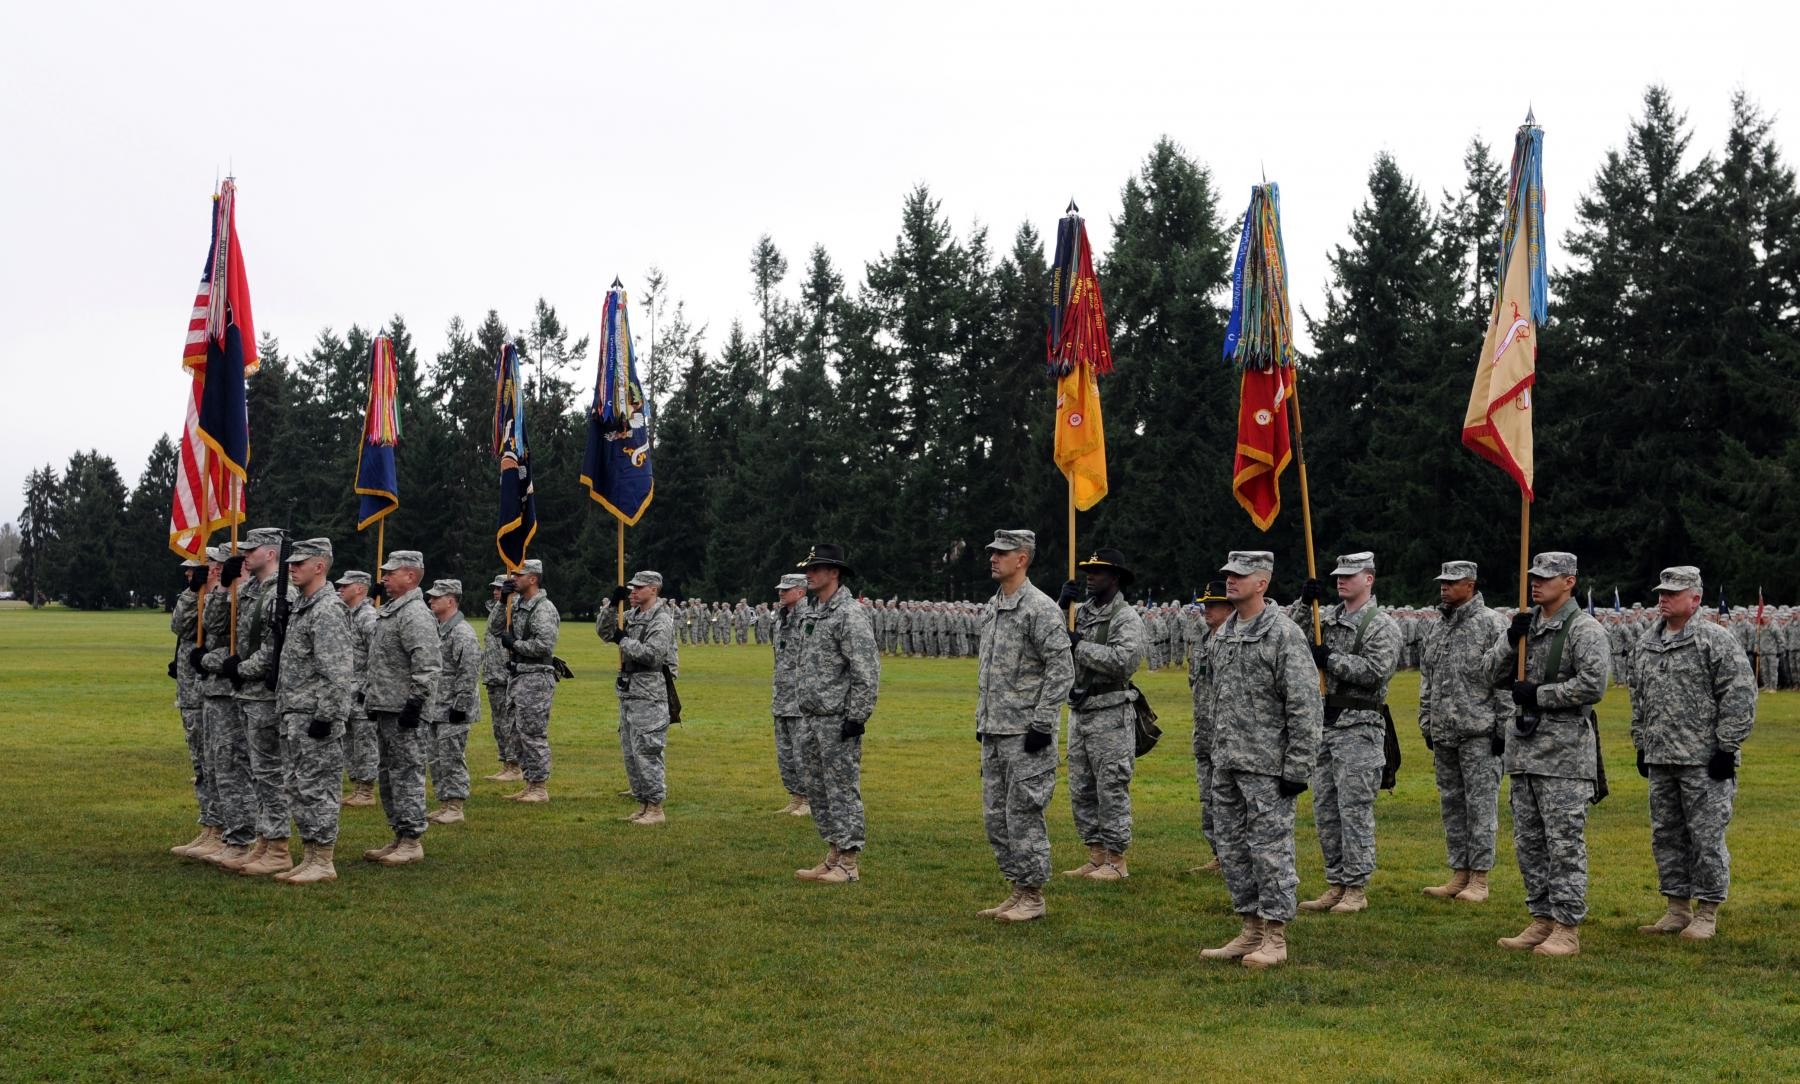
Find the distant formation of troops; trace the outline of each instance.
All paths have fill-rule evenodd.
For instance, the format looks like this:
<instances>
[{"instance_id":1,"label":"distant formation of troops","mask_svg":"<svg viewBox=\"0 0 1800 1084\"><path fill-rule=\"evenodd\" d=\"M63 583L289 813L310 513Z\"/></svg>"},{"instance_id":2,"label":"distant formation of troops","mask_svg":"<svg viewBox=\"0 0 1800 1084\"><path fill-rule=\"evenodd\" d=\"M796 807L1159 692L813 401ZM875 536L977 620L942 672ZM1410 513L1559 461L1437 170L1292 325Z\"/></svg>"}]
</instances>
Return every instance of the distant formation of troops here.
<instances>
[{"instance_id":1,"label":"distant formation of troops","mask_svg":"<svg viewBox=\"0 0 1800 1084\"><path fill-rule=\"evenodd\" d=\"M867 601L847 587L855 573L842 547L821 542L773 585L774 602L753 606L664 601L659 573L639 570L601 606L595 632L618 650L619 739L636 826L665 823L667 727L679 719L679 645L755 640L771 647L774 748L788 815L810 816L827 851L795 877L818 885L858 882L867 838L861 789L862 741L878 700L882 654L976 655L975 713L985 829L1008 895L978 915L1008 924L1043 919L1051 871L1047 811L1066 754L1073 818L1088 858L1064 876L1114 883L1129 878L1134 760L1154 739L1153 718L1131 678L1146 661L1185 662L1192 691L1192 746L1203 831L1214 857L1194 871L1222 873L1240 931L1202 956L1264 969L1287 960L1287 929L1298 913L1347 914L1366 910L1377 864L1375 802L1398 760L1387 685L1409 662L1421 668L1419 731L1433 757L1450 877L1424 895L1483 903L1495 862L1500 777L1509 776L1514 839L1530 923L1500 946L1555 957L1575 956L1587 910L1586 810L1608 793L1595 708L1611 681L1628 686L1637 770L1648 780L1651 847L1666 909L1639 932L1701 941L1714 935L1729 885L1728 830L1742 746L1753 728L1757 689L1793 682L1793 615L1708 612L1698 568L1664 569L1656 609L1595 613L1575 601L1576 556L1541 552L1529 567L1532 607L1513 614L1486 605L1472 561L1443 563L1435 611L1388 611L1375 601L1376 555L1350 552L1286 609L1268 601L1274 554L1235 550L1191 607L1133 605L1124 598L1136 576L1119 550L1097 549L1053 599L1028 579L1037 541L1031 530L1001 529L986 547L995 593L986 604ZM422 591L423 556L400 549L381 564L383 600L375 606L367 573L347 571L332 586L328 538L293 544L286 597L277 588L282 536L265 527L189 566L171 624L180 645L169 667L195 770L200 836L174 853L297 885L333 880L339 805L382 804L394 839L363 857L390 867L420 861L427 825L460 823L470 788L465 747L485 690L501 770L487 779L523 783L514 801L548 802L550 709L564 665L555 654L561 623L536 560L492 582L482 637L461 617L462 584L441 578ZM1310 789L1327 885L1302 902L1295 860L1297 797ZM294 864L289 843L297 830L304 855ZM428 775L440 805L426 813Z\"/></svg>"}]
</instances>

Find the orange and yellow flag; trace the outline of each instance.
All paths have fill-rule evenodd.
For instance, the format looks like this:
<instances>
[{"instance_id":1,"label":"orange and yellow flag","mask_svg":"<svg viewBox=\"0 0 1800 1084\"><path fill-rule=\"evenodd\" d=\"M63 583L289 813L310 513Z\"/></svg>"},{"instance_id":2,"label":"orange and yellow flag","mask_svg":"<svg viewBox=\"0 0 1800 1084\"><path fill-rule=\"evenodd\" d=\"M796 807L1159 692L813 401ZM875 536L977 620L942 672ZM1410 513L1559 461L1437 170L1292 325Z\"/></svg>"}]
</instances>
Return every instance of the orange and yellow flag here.
<instances>
[{"instance_id":1,"label":"orange and yellow flag","mask_svg":"<svg viewBox=\"0 0 1800 1084\"><path fill-rule=\"evenodd\" d=\"M1103 304L1083 220L1071 203L1070 212L1061 220L1052 277L1051 325L1047 339L1050 373L1058 378L1053 460L1069 480L1076 509L1088 511L1108 493L1104 430L1097 376L1112 372L1112 357Z\"/></svg>"}]
</instances>

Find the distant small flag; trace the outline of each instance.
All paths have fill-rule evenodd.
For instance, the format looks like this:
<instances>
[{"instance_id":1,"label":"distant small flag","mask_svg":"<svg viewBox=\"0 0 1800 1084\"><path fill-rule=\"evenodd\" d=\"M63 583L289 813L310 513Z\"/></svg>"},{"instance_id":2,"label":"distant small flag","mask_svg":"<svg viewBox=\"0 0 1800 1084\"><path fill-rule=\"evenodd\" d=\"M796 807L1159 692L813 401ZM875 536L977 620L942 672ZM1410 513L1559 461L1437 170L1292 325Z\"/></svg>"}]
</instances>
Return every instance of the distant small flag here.
<instances>
[{"instance_id":1,"label":"distant small flag","mask_svg":"<svg viewBox=\"0 0 1800 1084\"><path fill-rule=\"evenodd\" d=\"M359 495L358 530L364 530L399 508L395 450L401 434L397 406L397 366L391 339L381 334L371 343L369 392L362 438L359 444L355 491Z\"/></svg>"},{"instance_id":2,"label":"distant small flag","mask_svg":"<svg viewBox=\"0 0 1800 1084\"><path fill-rule=\"evenodd\" d=\"M524 561L537 528L534 485L531 469L531 453L527 437L518 352L512 343L505 343L496 361L496 391L492 452L501 461L500 494L496 534L497 549L508 570L517 571Z\"/></svg>"},{"instance_id":3,"label":"distant small flag","mask_svg":"<svg viewBox=\"0 0 1800 1084\"><path fill-rule=\"evenodd\" d=\"M1587 601L1586 609L1589 615L1593 617L1595 610L1591 587L1588 588L1586 597Z\"/></svg>"},{"instance_id":4,"label":"distant small flag","mask_svg":"<svg viewBox=\"0 0 1800 1084\"><path fill-rule=\"evenodd\" d=\"M1622 612L1622 605L1619 590L1615 586L1613 603L1615 612Z\"/></svg>"},{"instance_id":5,"label":"distant small flag","mask_svg":"<svg viewBox=\"0 0 1800 1084\"><path fill-rule=\"evenodd\" d=\"M1721 617L1728 617L1730 612L1726 597L1721 586L1718 608L1718 612Z\"/></svg>"},{"instance_id":6,"label":"distant small flag","mask_svg":"<svg viewBox=\"0 0 1800 1084\"><path fill-rule=\"evenodd\" d=\"M616 279L605 300L599 342L599 367L593 401L586 420L586 445L579 478L591 497L626 526L637 524L654 497L654 481L647 421L651 405L639 379L628 319L626 291Z\"/></svg>"}]
</instances>

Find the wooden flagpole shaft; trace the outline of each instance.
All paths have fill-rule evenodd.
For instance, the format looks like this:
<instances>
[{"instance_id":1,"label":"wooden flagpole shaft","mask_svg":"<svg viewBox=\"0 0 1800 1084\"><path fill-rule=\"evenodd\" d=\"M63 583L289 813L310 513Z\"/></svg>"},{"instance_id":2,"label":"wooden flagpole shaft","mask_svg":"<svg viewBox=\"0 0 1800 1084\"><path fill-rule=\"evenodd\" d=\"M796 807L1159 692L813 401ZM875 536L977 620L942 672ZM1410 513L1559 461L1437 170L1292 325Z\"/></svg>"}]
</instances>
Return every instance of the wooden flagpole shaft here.
<instances>
[{"instance_id":1,"label":"wooden flagpole shaft","mask_svg":"<svg viewBox=\"0 0 1800 1084\"><path fill-rule=\"evenodd\" d=\"M1529 588L1529 574L1530 500L1521 493L1520 574L1518 612L1525 613L1530 605ZM1522 636L1518 642L1516 679L1523 681L1526 675L1526 650L1527 636Z\"/></svg>"},{"instance_id":2,"label":"wooden flagpole shaft","mask_svg":"<svg viewBox=\"0 0 1800 1084\"><path fill-rule=\"evenodd\" d=\"M378 571L381 564L384 563L385 541L385 515L378 523L378 533L376 567Z\"/></svg>"},{"instance_id":3,"label":"wooden flagpole shaft","mask_svg":"<svg viewBox=\"0 0 1800 1084\"><path fill-rule=\"evenodd\" d=\"M1075 487L1072 472L1068 480L1067 522L1068 542L1068 580L1075 581L1077 568ZM1070 631L1075 629L1077 605L1072 603L1067 610L1067 624Z\"/></svg>"},{"instance_id":4,"label":"wooden flagpole shaft","mask_svg":"<svg viewBox=\"0 0 1800 1084\"><path fill-rule=\"evenodd\" d=\"M198 594L196 621L196 646L204 648L204 621L206 597L209 592L209 585L203 585ZM201 501L199 507L199 514L202 520L206 519L210 492L207 469L201 469ZM206 549L209 538L201 537L201 558L203 562L207 560Z\"/></svg>"},{"instance_id":5,"label":"wooden flagpole shaft","mask_svg":"<svg viewBox=\"0 0 1800 1084\"><path fill-rule=\"evenodd\" d=\"M235 586L229 586L229 619L228 640L231 654L235 655L237 651L236 638L236 630L238 607L238 593ZM238 539L238 523L234 520L231 525L230 532L230 556L237 557Z\"/></svg>"},{"instance_id":6,"label":"wooden flagpole shaft","mask_svg":"<svg viewBox=\"0 0 1800 1084\"><path fill-rule=\"evenodd\" d=\"M616 531L616 576L615 583L622 585L625 581L625 527L623 521L615 519ZM622 627L625 604L621 602L618 607L618 618Z\"/></svg>"},{"instance_id":7,"label":"wooden flagpole shaft","mask_svg":"<svg viewBox=\"0 0 1800 1084\"><path fill-rule=\"evenodd\" d=\"M1298 383L1296 366L1288 397L1293 423L1293 442L1301 490L1303 527L1309 580L1318 578L1310 508L1310 498L1308 476L1304 452L1303 427L1297 388ZM1314 645L1322 644L1322 627L1319 602L1315 599L1311 604ZM1319 677L1321 695L1325 690L1325 676L1321 670Z\"/></svg>"}]
</instances>

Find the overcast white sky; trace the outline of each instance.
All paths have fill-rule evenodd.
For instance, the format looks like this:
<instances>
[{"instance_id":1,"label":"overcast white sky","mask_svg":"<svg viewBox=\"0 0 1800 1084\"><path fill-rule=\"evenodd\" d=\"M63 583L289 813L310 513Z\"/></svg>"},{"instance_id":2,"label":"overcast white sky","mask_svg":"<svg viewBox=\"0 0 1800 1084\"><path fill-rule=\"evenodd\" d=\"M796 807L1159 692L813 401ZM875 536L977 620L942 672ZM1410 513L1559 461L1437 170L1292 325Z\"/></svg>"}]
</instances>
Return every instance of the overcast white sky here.
<instances>
[{"instance_id":1,"label":"overcast white sky","mask_svg":"<svg viewBox=\"0 0 1800 1084\"><path fill-rule=\"evenodd\" d=\"M259 327L301 352L322 327L371 326L402 312L429 355L453 314L474 322L491 306L516 326L542 294L578 333L591 331L615 273L635 292L655 264L715 342L734 316L749 316L747 253L769 231L798 269L811 244L823 243L851 279L894 240L902 196L927 181L959 230L985 223L1001 248L1027 218L1047 237L1071 193L1081 202L1097 251L1108 248L1121 187L1160 134L1170 134L1211 169L1233 216L1262 169L1283 186L1285 239L1296 298L1319 310L1329 247L1342 241L1374 155L1388 149L1431 196L1459 181L1463 146L1479 133L1503 161L1528 103L1545 127L1550 234L1559 240L1606 149L1619 146L1647 82L1664 81L1692 119L1697 153L1721 144L1732 90L1744 87L1776 117L1778 138L1795 155L1800 71L1792 53L1800 18L1781 4L979 3L511 3L110 4L0 3L0 350L0 521L15 516L25 472L89 447L113 456L131 486L155 437L179 429L186 385L178 358L207 240L208 198L219 170L236 170L240 227Z\"/></svg>"}]
</instances>

